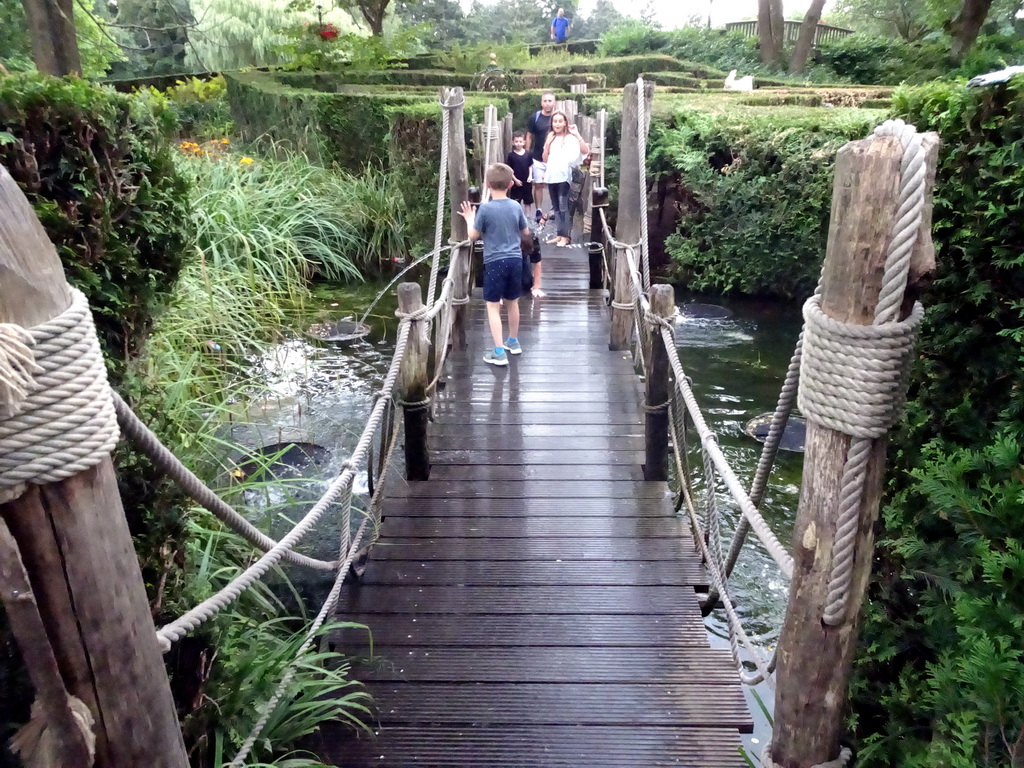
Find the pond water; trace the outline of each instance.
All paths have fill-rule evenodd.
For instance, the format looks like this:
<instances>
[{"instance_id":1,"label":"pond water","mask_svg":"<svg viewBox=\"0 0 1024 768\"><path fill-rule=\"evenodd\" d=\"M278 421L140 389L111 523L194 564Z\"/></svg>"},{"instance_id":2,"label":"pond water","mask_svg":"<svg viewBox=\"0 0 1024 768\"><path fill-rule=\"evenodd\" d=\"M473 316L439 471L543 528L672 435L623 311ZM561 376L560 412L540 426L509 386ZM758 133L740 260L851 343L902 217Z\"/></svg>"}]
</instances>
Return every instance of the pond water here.
<instances>
[{"instance_id":1,"label":"pond water","mask_svg":"<svg viewBox=\"0 0 1024 768\"><path fill-rule=\"evenodd\" d=\"M281 536L291 526L277 511L292 501L313 501L353 449L372 405L372 398L388 366L395 327L393 296L386 296L367 319L372 331L365 339L348 345L331 345L303 336L291 337L270 351L260 362L270 394L252 406L247 423L236 423L230 429L233 442L252 447L281 442L300 441L322 445L330 452L319 476L300 481L286 492L278 486L251 493L248 500L271 535ZM758 415L773 410L801 323L797 306L748 300L709 299L677 292L681 315L676 331L679 352L709 426L717 433L721 447L743 483L748 486L760 454L761 445L744 433L744 424ZM767 656L776 644L784 613L788 584L766 551L751 538L733 576L735 597L748 634ZM781 452L761 509L781 541L788 546L798 502L802 454ZM361 315L381 286L355 288L321 286L301 325ZM302 551L329 559L336 557L339 531L329 514ZM759 755L770 728L756 701L749 699L757 723L754 735L745 739L749 751ZM313 601L322 596L323 579L295 570L290 575L301 593ZM727 626L722 611L715 611L707 620L710 641L717 647L727 647ZM725 492L718 495L730 535L741 514ZM756 689L770 710L771 692L763 685ZM365 471L356 481L356 492L367 492ZM697 307L712 303L725 311Z\"/></svg>"}]
</instances>

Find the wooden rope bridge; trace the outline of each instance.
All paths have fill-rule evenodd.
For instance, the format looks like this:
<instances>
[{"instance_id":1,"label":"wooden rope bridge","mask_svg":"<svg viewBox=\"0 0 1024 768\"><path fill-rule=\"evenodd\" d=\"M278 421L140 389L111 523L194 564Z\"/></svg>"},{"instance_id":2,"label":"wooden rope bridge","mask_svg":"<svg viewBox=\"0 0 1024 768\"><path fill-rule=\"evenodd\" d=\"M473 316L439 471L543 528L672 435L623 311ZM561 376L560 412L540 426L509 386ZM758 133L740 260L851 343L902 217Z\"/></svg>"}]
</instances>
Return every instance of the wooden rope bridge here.
<instances>
[{"instance_id":1,"label":"wooden rope bridge","mask_svg":"<svg viewBox=\"0 0 1024 768\"><path fill-rule=\"evenodd\" d=\"M613 256L606 276L599 250L547 249L544 299L523 303L522 353L505 369L488 368L479 357L489 343L482 301L469 302L471 250L462 217L451 215L452 257L440 296L434 297L435 264L426 308L414 283L399 288L401 324L394 358L360 442L329 493L344 503L341 549L333 588L306 641L338 599L341 618L367 623L374 639L346 629L330 641L359 661L356 672L376 698L375 735L357 735L334 724L323 729L323 755L339 766L597 767L743 766L738 734L752 730L732 653L708 647L698 599L713 576L727 611L717 526L699 536L676 512L668 485L669 429L680 452L685 438L674 413L685 376L671 352L672 288L640 282L633 244L641 239L647 195L639 152L623 151L616 233L604 244ZM0 507L0 588L43 706L39 716L71 756L93 749L98 768L184 768L187 759L108 454L94 466L66 479L3 489ZM856 610L844 626L822 626L838 485L849 437L812 422L792 558L793 589L781 644L772 764L789 767L823 764L839 754L846 680L856 639ZM847 324L869 324L896 215L903 150L897 138L877 137L845 146L837 159L834 207L822 285L822 309ZM68 293L57 257L24 199L0 168L0 320L19 333L67 311ZM280 542L250 532L248 540L265 553L229 586L159 632L165 648L212 615L287 553L315 520L310 515ZM355 538L349 535L355 467L373 463L370 444L381 435L381 470L398 442L389 409L403 402L406 479L383 478ZM853 550L851 605L858 607L866 586L884 457L884 438L872 452ZM450 200L469 199L461 88L442 94ZM923 145L927 198L910 262L909 296L931 265L930 198L937 147L933 136ZM652 92L641 82L624 90L622 148L642 147ZM378 514L382 523L365 572L357 582L342 586L349 567ZM607 192L587 189L594 233ZM96 717L85 740L72 711L79 704ZM642 345L645 379L641 391L630 349ZM203 503L229 524L235 510ZM242 765L261 724L231 764ZM746 497L745 518L757 531L756 510ZM491 108L488 137L498 136Z\"/></svg>"}]
</instances>

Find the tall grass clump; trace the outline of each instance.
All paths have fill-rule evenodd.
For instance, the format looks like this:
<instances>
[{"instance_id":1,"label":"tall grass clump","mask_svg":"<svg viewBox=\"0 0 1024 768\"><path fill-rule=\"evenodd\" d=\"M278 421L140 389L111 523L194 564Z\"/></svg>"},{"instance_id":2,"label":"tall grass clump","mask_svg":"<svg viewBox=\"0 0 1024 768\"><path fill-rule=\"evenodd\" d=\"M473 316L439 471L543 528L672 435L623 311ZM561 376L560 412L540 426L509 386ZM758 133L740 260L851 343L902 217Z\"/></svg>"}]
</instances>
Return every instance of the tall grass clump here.
<instances>
[{"instance_id":1,"label":"tall grass clump","mask_svg":"<svg viewBox=\"0 0 1024 768\"><path fill-rule=\"evenodd\" d=\"M369 172L361 179L314 166L299 154L276 159L254 159L229 153L219 141L203 147L185 142L178 163L181 174L191 181L191 200L196 236L164 314L159 318L148 341L148 350L136 369L147 385L164 393L163 420L178 433L177 447L188 448L195 443L196 423L221 422L218 406L252 383L251 361L265 343L280 339L307 297L311 280L361 280L364 273L381 273L396 255L405 255L404 217L392 183L380 172Z\"/></svg>"},{"instance_id":2,"label":"tall grass clump","mask_svg":"<svg viewBox=\"0 0 1024 768\"><path fill-rule=\"evenodd\" d=\"M191 676L174 675L178 701L188 701L182 724L191 764L197 768L219 768L228 762L251 731L288 669L294 666L296 673L267 720L247 764L318 766L315 760L274 760L275 756L292 748L317 730L322 722L344 720L359 728L368 715L369 694L349 677L350 665L339 653L302 648L309 623L309 616L288 617L291 603L303 604L297 596L287 604L262 580L242 594L238 601L195 635L175 645L170 660L172 667L192 668L195 655L205 660ZM251 548L237 537L214 524L209 528L203 513L196 513L189 522L190 534L185 567L179 573L182 591L195 603L211 595L241 573L251 557ZM284 572L276 568L271 578L285 594L295 591ZM325 623L320 634L326 634L349 624Z\"/></svg>"}]
</instances>

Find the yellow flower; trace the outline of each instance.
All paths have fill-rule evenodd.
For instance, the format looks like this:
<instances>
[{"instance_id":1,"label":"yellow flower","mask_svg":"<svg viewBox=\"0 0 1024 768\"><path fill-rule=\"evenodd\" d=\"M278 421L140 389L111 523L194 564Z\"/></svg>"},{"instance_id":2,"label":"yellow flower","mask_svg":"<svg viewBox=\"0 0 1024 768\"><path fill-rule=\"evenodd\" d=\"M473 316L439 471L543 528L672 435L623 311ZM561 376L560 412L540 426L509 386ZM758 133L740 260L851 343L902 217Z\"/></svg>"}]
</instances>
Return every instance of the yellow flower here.
<instances>
[{"instance_id":1,"label":"yellow flower","mask_svg":"<svg viewBox=\"0 0 1024 768\"><path fill-rule=\"evenodd\" d=\"M228 138L222 138L220 141L220 143L224 145L228 145L230 143Z\"/></svg>"},{"instance_id":2,"label":"yellow flower","mask_svg":"<svg viewBox=\"0 0 1024 768\"><path fill-rule=\"evenodd\" d=\"M254 162L252 157L245 156L247 157L242 157L239 162L244 165L250 165Z\"/></svg>"}]
</instances>

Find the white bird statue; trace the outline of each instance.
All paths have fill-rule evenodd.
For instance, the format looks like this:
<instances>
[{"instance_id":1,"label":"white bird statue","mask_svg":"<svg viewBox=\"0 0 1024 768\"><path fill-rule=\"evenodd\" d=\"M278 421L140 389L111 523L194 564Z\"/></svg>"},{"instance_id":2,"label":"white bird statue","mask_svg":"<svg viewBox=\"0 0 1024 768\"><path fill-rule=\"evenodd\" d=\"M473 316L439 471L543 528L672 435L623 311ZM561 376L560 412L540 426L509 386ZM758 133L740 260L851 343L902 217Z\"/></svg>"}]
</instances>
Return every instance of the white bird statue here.
<instances>
[{"instance_id":1,"label":"white bird statue","mask_svg":"<svg viewBox=\"0 0 1024 768\"><path fill-rule=\"evenodd\" d=\"M994 84L1007 81L1016 74L1024 73L1024 66L1017 65L1015 66L1010 66L1001 70L977 76L968 81L966 87L970 88L983 87Z\"/></svg>"},{"instance_id":2,"label":"white bird statue","mask_svg":"<svg viewBox=\"0 0 1024 768\"><path fill-rule=\"evenodd\" d=\"M754 90L753 77L749 75L741 78L736 78L737 70L730 71L725 81L724 90L741 91L750 91Z\"/></svg>"}]
</instances>

